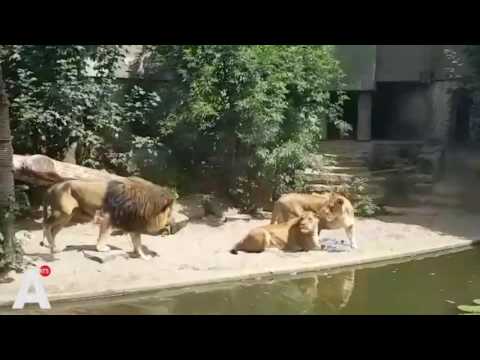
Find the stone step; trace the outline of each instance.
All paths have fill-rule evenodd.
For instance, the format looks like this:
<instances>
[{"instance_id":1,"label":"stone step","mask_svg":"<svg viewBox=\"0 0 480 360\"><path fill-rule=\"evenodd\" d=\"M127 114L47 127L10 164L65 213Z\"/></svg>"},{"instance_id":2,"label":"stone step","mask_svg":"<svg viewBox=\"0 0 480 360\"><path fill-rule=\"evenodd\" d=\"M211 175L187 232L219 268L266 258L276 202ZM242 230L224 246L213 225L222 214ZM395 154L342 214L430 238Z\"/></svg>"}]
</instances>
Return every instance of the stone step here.
<instances>
[{"instance_id":1,"label":"stone step","mask_svg":"<svg viewBox=\"0 0 480 360\"><path fill-rule=\"evenodd\" d=\"M342 141L338 142L334 141L327 141L325 142L321 142L317 144L317 146L320 152L346 152L350 153L359 152L367 152L371 151L372 147L371 143L361 143L353 141L354 142L348 142Z\"/></svg>"},{"instance_id":2,"label":"stone step","mask_svg":"<svg viewBox=\"0 0 480 360\"><path fill-rule=\"evenodd\" d=\"M344 185L336 185L316 184L310 184L306 187L311 191L314 192L335 191L344 191L344 190L346 186ZM366 186L368 191L374 192L378 192L383 191L383 187L378 185L367 184Z\"/></svg>"},{"instance_id":3,"label":"stone step","mask_svg":"<svg viewBox=\"0 0 480 360\"><path fill-rule=\"evenodd\" d=\"M382 185L387 181L387 177L381 176L372 176L368 178L368 183L374 185Z\"/></svg>"},{"instance_id":4,"label":"stone step","mask_svg":"<svg viewBox=\"0 0 480 360\"><path fill-rule=\"evenodd\" d=\"M371 172L367 168L363 168L358 170L358 172L354 171L348 171L340 172L340 170L336 171L328 171L328 169L324 171L320 170L307 169L302 173L306 178L307 182L312 183L324 183L324 181L331 181L331 177L339 177L343 179L343 181L349 181L355 178L373 179L375 181L378 177L378 180L383 181L385 178L383 173L376 174ZM339 180L332 180L335 181L341 181Z\"/></svg>"},{"instance_id":5,"label":"stone step","mask_svg":"<svg viewBox=\"0 0 480 360\"><path fill-rule=\"evenodd\" d=\"M416 167L414 166L409 166L405 167L399 167L384 169L370 170L371 176L384 176L382 175L394 176L402 174L404 175L407 174L411 174L416 172Z\"/></svg>"},{"instance_id":6,"label":"stone step","mask_svg":"<svg viewBox=\"0 0 480 360\"><path fill-rule=\"evenodd\" d=\"M421 183L425 184L426 183L433 184L434 180L432 175L422 174L412 174L407 176L408 180L413 183Z\"/></svg>"},{"instance_id":7,"label":"stone step","mask_svg":"<svg viewBox=\"0 0 480 360\"><path fill-rule=\"evenodd\" d=\"M319 193L332 191L335 192L339 191L343 191L345 187L344 185L335 185L315 184L310 184L306 186L306 191L309 192L317 192Z\"/></svg>"},{"instance_id":8,"label":"stone step","mask_svg":"<svg viewBox=\"0 0 480 360\"><path fill-rule=\"evenodd\" d=\"M342 192L346 190L346 185L335 185L315 184L311 184L306 186L306 192L326 192L330 191L335 192ZM368 184L365 189L364 193L371 195L375 195L383 196L385 192L384 188L380 186Z\"/></svg>"},{"instance_id":9,"label":"stone step","mask_svg":"<svg viewBox=\"0 0 480 360\"><path fill-rule=\"evenodd\" d=\"M461 199L457 198L448 197L431 195L412 195L410 198L414 201L420 204L425 205L443 206L450 207L459 207L463 204Z\"/></svg>"},{"instance_id":10,"label":"stone step","mask_svg":"<svg viewBox=\"0 0 480 360\"><path fill-rule=\"evenodd\" d=\"M369 173L359 174L354 175L350 174L340 173L302 173L307 184L337 185L342 185L347 183L351 183L355 178L362 178L366 179L367 183L372 184L381 184L386 183L387 177L383 176L373 176Z\"/></svg>"},{"instance_id":11,"label":"stone step","mask_svg":"<svg viewBox=\"0 0 480 360\"><path fill-rule=\"evenodd\" d=\"M325 159L339 162L351 160L358 160L367 161L369 158L369 153L325 153L321 155L323 155Z\"/></svg>"},{"instance_id":12,"label":"stone step","mask_svg":"<svg viewBox=\"0 0 480 360\"><path fill-rule=\"evenodd\" d=\"M415 183L417 184L413 184L413 191L418 194L428 194L432 193L433 185L430 183Z\"/></svg>"},{"instance_id":13,"label":"stone step","mask_svg":"<svg viewBox=\"0 0 480 360\"><path fill-rule=\"evenodd\" d=\"M316 169L320 169L326 166L352 167L368 167L368 158L354 158L346 156L334 156L334 155L322 157L321 155L316 155L311 158L311 167Z\"/></svg>"},{"instance_id":14,"label":"stone step","mask_svg":"<svg viewBox=\"0 0 480 360\"><path fill-rule=\"evenodd\" d=\"M409 160L397 159L393 159L391 160L383 160L381 166L377 165L379 164L374 164L376 165L374 170L384 170L396 168L400 168L413 166L413 165Z\"/></svg>"},{"instance_id":15,"label":"stone step","mask_svg":"<svg viewBox=\"0 0 480 360\"><path fill-rule=\"evenodd\" d=\"M343 159L345 160L338 161L337 160L336 165L340 166L351 167L367 167L368 169L368 160L356 159Z\"/></svg>"},{"instance_id":16,"label":"stone step","mask_svg":"<svg viewBox=\"0 0 480 360\"><path fill-rule=\"evenodd\" d=\"M354 175L368 173L369 171L368 167L364 166L325 166L317 170L321 171L319 172L336 173L342 173Z\"/></svg>"},{"instance_id":17,"label":"stone step","mask_svg":"<svg viewBox=\"0 0 480 360\"><path fill-rule=\"evenodd\" d=\"M436 183L438 184L434 184L432 189L432 193L439 196L456 197L461 196L464 192L464 188L456 184L440 183Z\"/></svg>"},{"instance_id":18,"label":"stone step","mask_svg":"<svg viewBox=\"0 0 480 360\"><path fill-rule=\"evenodd\" d=\"M338 173L322 173L318 174L304 174L305 182L308 184L314 184L335 185L341 185L346 183L350 183L354 177L353 175Z\"/></svg>"}]
</instances>

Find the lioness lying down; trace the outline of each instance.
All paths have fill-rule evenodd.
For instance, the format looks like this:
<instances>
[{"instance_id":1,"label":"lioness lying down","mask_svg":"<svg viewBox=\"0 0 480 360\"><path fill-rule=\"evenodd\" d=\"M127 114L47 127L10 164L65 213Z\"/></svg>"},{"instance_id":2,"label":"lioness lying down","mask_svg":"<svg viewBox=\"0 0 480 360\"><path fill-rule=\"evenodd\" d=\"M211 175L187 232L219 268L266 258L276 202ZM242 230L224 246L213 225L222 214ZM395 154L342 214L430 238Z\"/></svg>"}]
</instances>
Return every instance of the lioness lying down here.
<instances>
[{"instance_id":1,"label":"lioness lying down","mask_svg":"<svg viewBox=\"0 0 480 360\"><path fill-rule=\"evenodd\" d=\"M261 253L267 248L271 248L275 247L287 251L307 251L318 247L318 230L319 220L313 212L305 212L299 217L291 219L285 223L279 224L271 224L262 226L251 230L243 240L236 244L234 248L229 252L236 255L239 251Z\"/></svg>"},{"instance_id":2,"label":"lioness lying down","mask_svg":"<svg viewBox=\"0 0 480 360\"><path fill-rule=\"evenodd\" d=\"M355 222L354 209L350 201L345 197L337 193L309 194L290 193L282 196L275 202L272 214L271 223L274 224L288 221L299 216L305 211L310 211L315 213L319 218L319 234L322 229L344 229L349 240L352 248L358 248L356 241L354 228Z\"/></svg>"}]
</instances>

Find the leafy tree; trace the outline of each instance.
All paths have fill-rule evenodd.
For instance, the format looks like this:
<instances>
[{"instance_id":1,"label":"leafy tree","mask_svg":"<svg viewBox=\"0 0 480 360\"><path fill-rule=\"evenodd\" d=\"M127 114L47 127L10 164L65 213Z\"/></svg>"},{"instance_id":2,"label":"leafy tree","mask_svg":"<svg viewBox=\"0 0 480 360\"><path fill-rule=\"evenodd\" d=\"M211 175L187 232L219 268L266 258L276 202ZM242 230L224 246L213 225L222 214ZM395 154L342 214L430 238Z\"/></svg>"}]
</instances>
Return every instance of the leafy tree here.
<instances>
[{"instance_id":1,"label":"leafy tree","mask_svg":"<svg viewBox=\"0 0 480 360\"><path fill-rule=\"evenodd\" d=\"M15 195L14 190L12 146L11 141L9 114L9 102L4 88L1 67L0 68L0 274L11 269L20 269L22 262L22 250L20 245L15 236L14 227L14 213Z\"/></svg>"},{"instance_id":2,"label":"leafy tree","mask_svg":"<svg viewBox=\"0 0 480 360\"><path fill-rule=\"evenodd\" d=\"M469 80L471 86L478 90L480 89L480 45L465 45L465 52L466 58L469 64L473 71L473 76Z\"/></svg>"},{"instance_id":3,"label":"leafy tree","mask_svg":"<svg viewBox=\"0 0 480 360\"><path fill-rule=\"evenodd\" d=\"M340 117L342 103L347 98L341 90L343 75L331 46L156 45L145 46L137 62L144 67L144 80L121 83L115 78L116 69L125 56L124 47L115 45L86 46L80 45L56 46L22 45L2 47L0 58L5 69L7 87L12 99L11 115L15 150L20 153L43 153L59 159L72 143L81 142L80 163L87 166L108 168L122 174L140 174L153 180L182 185L193 183L189 179L205 172L212 179L218 179L231 195L243 200L245 208L255 204L256 193L274 195L302 186L298 171L306 166L309 153L317 151L316 144L325 136L326 122L332 122L344 132L350 128ZM156 77L170 75L171 81L159 85Z\"/></svg>"},{"instance_id":4,"label":"leafy tree","mask_svg":"<svg viewBox=\"0 0 480 360\"><path fill-rule=\"evenodd\" d=\"M12 97L12 127L16 151L20 153L41 153L60 159L72 143L80 143L83 150L79 155L79 160L83 165L95 167L116 166L120 168L129 161L131 138L120 138L125 134L131 119L136 117L141 106L132 105L132 101L140 90L135 85L124 92L124 98L118 99L123 88L116 78L116 71L125 54L125 47L116 45L86 46L79 45L57 46L22 45L18 46L5 46L0 58L4 65L8 90ZM154 93L146 98L152 107L156 106L160 100Z\"/></svg>"},{"instance_id":5,"label":"leafy tree","mask_svg":"<svg viewBox=\"0 0 480 360\"><path fill-rule=\"evenodd\" d=\"M212 155L220 158L229 189L242 195L249 205L248 196L259 183L267 184L271 191L279 193L295 187L298 179L297 172L305 166L309 153L316 151L316 144L325 136L326 122L333 122L344 131L349 131L348 125L340 117L342 103L347 97L339 90L335 101L331 95L342 88L343 74L330 46L260 46L216 45L168 46L151 46L146 49L150 55L145 77L152 77L163 71L175 73L175 80L169 84L166 97L172 100L163 107L162 114L151 130L154 137L165 139L165 144L174 150L175 161L185 168L197 168Z\"/></svg>"}]
</instances>

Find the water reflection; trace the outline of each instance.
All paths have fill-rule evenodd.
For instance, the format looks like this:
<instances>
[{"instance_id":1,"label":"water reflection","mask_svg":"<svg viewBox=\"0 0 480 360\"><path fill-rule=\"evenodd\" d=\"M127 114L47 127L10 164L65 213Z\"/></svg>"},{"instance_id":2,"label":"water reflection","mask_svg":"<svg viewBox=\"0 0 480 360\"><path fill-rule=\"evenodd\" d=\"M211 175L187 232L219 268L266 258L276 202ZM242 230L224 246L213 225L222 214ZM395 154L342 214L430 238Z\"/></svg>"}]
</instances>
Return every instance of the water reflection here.
<instances>
[{"instance_id":1,"label":"water reflection","mask_svg":"<svg viewBox=\"0 0 480 360\"><path fill-rule=\"evenodd\" d=\"M153 314L164 315L171 314L210 315L231 314L235 315L256 314L325 314L338 313L349 304L355 285L355 270L329 275L307 275L300 277L266 281L254 283L250 282L239 284L224 285L216 289L207 288L198 290L179 292L163 292L148 295L91 302L71 304L54 304L49 312L44 312L34 309L28 309L22 312L28 314L46 313L51 314L97 314L112 315L119 314L134 315Z\"/></svg>"},{"instance_id":2,"label":"water reflection","mask_svg":"<svg viewBox=\"0 0 480 360\"><path fill-rule=\"evenodd\" d=\"M328 276L312 275L299 278L272 281L268 283L248 284L239 285L208 292L193 292L181 294L169 299L168 304L169 313L174 314L303 314L340 312L348 303L352 295L355 284L355 271L352 270ZM158 313L158 303L152 304L149 312ZM167 306L166 302L162 300L162 306Z\"/></svg>"},{"instance_id":3,"label":"water reflection","mask_svg":"<svg viewBox=\"0 0 480 360\"><path fill-rule=\"evenodd\" d=\"M467 304L480 296L480 247L470 250L414 261L370 267L330 274L308 274L296 277L280 278L193 288L180 290L170 290L127 297L111 298L100 301L78 302L68 304L52 303L52 310L40 311L34 304L25 311L13 311L9 309L0 309L0 313L51 314L127 314L135 315L148 314L354 314L372 314L376 315L391 314L457 314L457 304Z\"/></svg>"}]
</instances>

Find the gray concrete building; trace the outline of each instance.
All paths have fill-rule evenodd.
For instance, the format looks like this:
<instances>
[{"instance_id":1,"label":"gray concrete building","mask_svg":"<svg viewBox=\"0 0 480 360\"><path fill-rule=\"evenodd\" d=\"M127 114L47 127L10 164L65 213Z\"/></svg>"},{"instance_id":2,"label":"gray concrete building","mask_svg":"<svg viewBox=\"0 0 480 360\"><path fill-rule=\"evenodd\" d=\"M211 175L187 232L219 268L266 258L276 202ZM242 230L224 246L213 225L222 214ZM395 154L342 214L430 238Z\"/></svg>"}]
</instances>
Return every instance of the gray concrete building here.
<instances>
[{"instance_id":1,"label":"gray concrete building","mask_svg":"<svg viewBox=\"0 0 480 360\"><path fill-rule=\"evenodd\" d=\"M329 124L325 136L325 140L347 140L363 142L420 142L434 138L446 143L470 142L476 134L480 134L480 122L472 111L472 101L463 89L462 82L471 72L465 60L464 45L335 45L335 52L346 75L346 89L350 99L345 103L343 118L352 126L353 131L346 135L340 133L333 124ZM128 50L129 54L119 68L118 78L129 78L128 70L142 50L142 45L129 45Z\"/></svg>"},{"instance_id":2,"label":"gray concrete building","mask_svg":"<svg viewBox=\"0 0 480 360\"><path fill-rule=\"evenodd\" d=\"M342 67L347 74L347 90L352 100L345 105L344 119L350 123L354 129L352 133L345 137L341 136L330 127L326 137L327 140L344 139L363 141L389 140L394 141L422 141L433 138L448 142L468 142L474 132L471 111L471 102L462 86L462 80L471 72L465 61L464 45L337 45L336 50Z\"/></svg>"}]
</instances>

